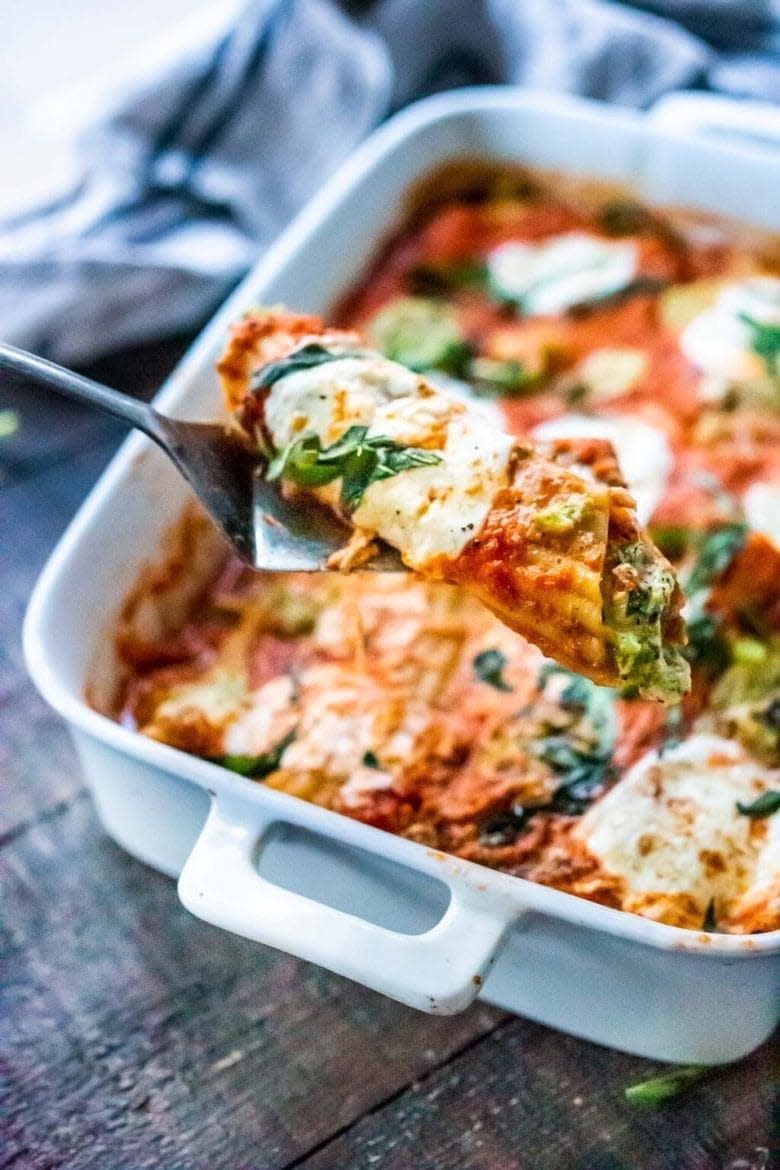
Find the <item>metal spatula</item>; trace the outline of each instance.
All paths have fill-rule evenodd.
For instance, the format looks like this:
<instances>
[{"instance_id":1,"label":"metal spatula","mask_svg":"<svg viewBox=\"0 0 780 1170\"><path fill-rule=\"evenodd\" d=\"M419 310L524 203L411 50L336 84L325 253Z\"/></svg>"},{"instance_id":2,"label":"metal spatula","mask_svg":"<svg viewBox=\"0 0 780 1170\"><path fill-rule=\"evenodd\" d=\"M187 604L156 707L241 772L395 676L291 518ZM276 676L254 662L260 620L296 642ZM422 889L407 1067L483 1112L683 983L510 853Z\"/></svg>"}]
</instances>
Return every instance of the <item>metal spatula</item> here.
<instances>
[{"instance_id":1,"label":"metal spatula","mask_svg":"<svg viewBox=\"0 0 780 1170\"><path fill-rule=\"evenodd\" d=\"M325 571L329 555L345 544L350 532L329 511L312 500L285 502L276 485L265 481L263 458L251 449L241 432L228 424L184 421L168 417L146 404L18 348L0 342L0 370L12 371L28 380L113 415L145 433L160 446L184 476L241 559L259 571ZM373 570L394 571L404 568L396 551L387 547L365 567Z\"/></svg>"}]
</instances>

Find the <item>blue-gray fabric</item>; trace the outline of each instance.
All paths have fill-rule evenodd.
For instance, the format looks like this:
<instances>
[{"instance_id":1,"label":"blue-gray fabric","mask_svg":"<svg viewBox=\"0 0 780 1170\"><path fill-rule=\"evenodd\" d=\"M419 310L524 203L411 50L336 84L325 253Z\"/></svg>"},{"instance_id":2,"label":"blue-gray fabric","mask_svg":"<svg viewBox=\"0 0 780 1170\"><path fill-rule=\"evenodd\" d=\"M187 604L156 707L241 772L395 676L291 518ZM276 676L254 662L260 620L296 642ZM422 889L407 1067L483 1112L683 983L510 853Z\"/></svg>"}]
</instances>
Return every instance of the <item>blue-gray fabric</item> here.
<instances>
[{"instance_id":1,"label":"blue-gray fabric","mask_svg":"<svg viewBox=\"0 0 780 1170\"><path fill-rule=\"evenodd\" d=\"M0 227L0 336L65 362L81 364L106 350L195 328L211 312L272 239L353 148L388 113L423 95L461 85L505 82L576 93L641 109L671 90L697 87L780 103L780 6L777 0L651 0L635 4L588 0L386 0L354 6L361 15L351 17L329 0L253 0L219 38L131 96L83 140L83 179L54 206L35 209Z\"/></svg>"}]
</instances>

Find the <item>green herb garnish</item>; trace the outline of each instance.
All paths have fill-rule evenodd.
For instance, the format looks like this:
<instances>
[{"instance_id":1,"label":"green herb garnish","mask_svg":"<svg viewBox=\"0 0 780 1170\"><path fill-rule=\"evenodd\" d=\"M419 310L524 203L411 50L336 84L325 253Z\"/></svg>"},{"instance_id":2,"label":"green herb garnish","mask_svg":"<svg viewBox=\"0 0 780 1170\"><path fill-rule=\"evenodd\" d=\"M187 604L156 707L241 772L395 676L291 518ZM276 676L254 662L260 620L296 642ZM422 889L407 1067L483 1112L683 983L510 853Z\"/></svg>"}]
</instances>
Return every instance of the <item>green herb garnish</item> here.
<instances>
[{"instance_id":1,"label":"green herb garnish","mask_svg":"<svg viewBox=\"0 0 780 1170\"><path fill-rule=\"evenodd\" d=\"M276 745L267 752L256 756L246 755L227 755L220 758L216 761L227 769L246 777L253 779L263 779L278 769L285 750L293 741L295 737L294 728Z\"/></svg>"},{"instance_id":2,"label":"green herb garnish","mask_svg":"<svg viewBox=\"0 0 780 1170\"><path fill-rule=\"evenodd\" d=\"M700 546L696 560L688 576L685 586L686 592L691 595L711 586L716 579L722 575L743 547L749 530L747 525L743 521L724 525L705 536Z\"/></svg>"},{"instance_id":3,"label":"green herb garnish","mask_svg":"<svg viewBox=\"0 0 780 1170\"><path fill-rule=\"evenodd\" d=\"M358 506L367 487L373 482L392 477L402 471L422 466L441 463L441 457L438 453L411 447L400 446L386 436L368 436L368 426L352 426L332 445L323 449L319 436L311 435L294 440L285 450L276 455L269 465L266 474L266 480L286 479L299 486L308 488L321 486L340 478L342 482L340 500L343 507L351 512Z\"/></svg>"},{"instance_id":4,"label":"green herb garnish","mask_svg":"<svg viewBox=\"0 0 780 1170\"><path fill-rule=\"evenodd\" d=\"M731 653L718 616L706 611L712 585L729 567L744 545L749 527L742 521L724 525L700 538L697 557L683 585L689 599L689 615L686 622L689 643L683 648L684 657L693 665L701 667L714 677L725 671L731 661Z\"/></svg>"},{"instance_id":5,"label":"green herb garnish","mask_svg":"<svg viewBox=\"0 0 780 1170\"><path fill-rule=\"evenodd\" d=\"M507 664L506 656L499 649L487 649L477 654L472 662L476 675L484 682L500 691L511 692L515 689L504 680L503 673Z\"/></svg>"},{"instance_id":6,"label":"green herb garnish","mask_svg":"<svg viewBox=\"0 0 780 1170\"><path fill-rule=\"evenodd\" d=\"M647 1106L656 1106L676 1096L712 1071L711 1066L689 1066L675 1069L669 1073L630 1086L625 1089L625 1098L632 1103Z\"/></svg>"},{"instance_id":7,"label":"green herb garnish","mask_svg":"<svg viewBox=\"0 0 780 1170\"><path fill-rule=\"evenodd\" d=\"M718 931L715 909L715 901L712 897L707 906L700 930L711 933Z\"/></svg>"},{"instance_id":8,"label":"green herb garnish","mask_svg":"<svg viewBox=\"0 0 780 1170\"><path fill-rule=\"evenodd\" d=\"M752 819L762 819L771 816L780 809L780 790L767 790L751 803L746 805L738 801L736 805L739 813Z\"/></svg>"},{"instance_id":9,"label":"green herb garnish","mask_svg":"<svg viewBox=\"0 0 780 1170\"><path fill-rule=\"evenodd\" d=\"M640 234L650 229L653 225L653 220L648 210L641 204L635 201L627 199L617 199L605 203L599 210L597 218L599 225L603 231L612 236L623 236Z\"/></svg>"},{"instance_id":10,"label":"green herb garnish","mask_svg":"<svg viewBox=\"0 0 780 1170\"><path fill-rule=\"evenodd\" d=\"M488 272L486 263L474 260L468 260L449 264L420 263L412 267L406 275L411 291L419 295L442 295L458 288L471 288L486 290L488 282Z\"/></svg>"},{"instance_id":11,"label":"green herb garnish","mask_svg":"<svg viewBox=\"0 0 780 1170\"><path fill-rule=\"evenodd\" d=\"M250 386L252 391L268 388L281 379L291 374L314 368L325 363L350 358L366 358L373 356L369 352L359 351L332 352L318 343L309 343L295 350L282 359L264 365L252 375Z\"/></svg>"},{"instance_id":12,"label":"green herb garnish","mask_svg":"<svg viewBox=\"0 0 780 1170\"><path fill-rule=\"evenodd\" d=\"M678 561L683 557L691 541L692 534L690 529L683 526L671 525L667 526L651 526L649 530L652 540L667 559L671 561Z\"/></svg>"},{"instance_id":13,"label":"green herb garnish","mask_svg":"<svg viewBox=\"0 0 780 1170\"><path fill-rule=\"evenodd\" d=\"M770 377L777 378L780 373L780 325L760 322L744 313L740 313L739 318L749 329L751 333L750 348L761 358Z\"/></svg>"},{"instance_id":14,"label":"green herb garnish","mask_svg":"<svg viewBox=\"0 0 780 1170\"><path fill-rule=\"evenodd\" d=\"M613 695L608 689L602 688L554 663L548 663L540 671L537 687L542 691L552 675L562 675L567 681L557 701L562 710L570 712L571 722L564 732L541 736L529 745L535 756L548 765L558 778L558 785L548 799L524 805L515 802L508 810L493 813L479 825L480 842L490 848L512 844L531 818L538 813L577 816L582 814L591 802L595 794L611 777L611 760L615 729Z\"/></svg>"},{"instance_id":15,"label":"green herb garnish","mask_svg":"<svg viewBox=\"0 0 780 1170\"><path fill-rule=\"evenodd\" d=\"M378 757L372 750L367 750L362 757L362 762L363 766L373 769L380 769L381 767Z\"/></svg>"},{"instance_id":16,"label":"green herb garnish","mask_svg":"<svg viewBox=\"0 0 780 1170\"><path fill-rule=\"evenodd\" d=\"M720 621L715 615L704 612L697 606L686 622L688 642L681 650L689 663L705 670L713 677L720 675L729 666L730 656L728 644L722 630Z\"/></svg>"}]
</instances>

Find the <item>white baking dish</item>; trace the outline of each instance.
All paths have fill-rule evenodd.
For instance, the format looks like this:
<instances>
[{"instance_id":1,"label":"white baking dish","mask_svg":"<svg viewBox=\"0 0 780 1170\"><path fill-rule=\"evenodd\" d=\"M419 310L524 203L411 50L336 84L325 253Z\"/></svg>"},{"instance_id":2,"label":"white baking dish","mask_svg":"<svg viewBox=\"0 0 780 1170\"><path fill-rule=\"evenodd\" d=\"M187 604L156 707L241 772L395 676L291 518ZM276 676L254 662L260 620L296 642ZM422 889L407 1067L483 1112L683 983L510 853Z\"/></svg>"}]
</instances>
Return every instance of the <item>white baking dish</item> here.
<instances>
[{"instance_id":1,"label":"white baking dish","mask_svg":"<svg viewBox=\"0 0 780 1170\"><path fill-rule=\"evenodd\" d=\"M780 932L749 937L709 935L660 925L441 854L235 776L217 766L140 737L89 708L83 697L88 677L114 672L110 621L143 561L158 554L163 530L179 513L188 491L166 459L137 435L128 441L81 510L50 560L31 602L24 631L29 670L45 697L69 722L105 828L128 851L178 880L182 902L205 920L322 965L423 1010L454 1013L479 995L508 1009L605 1044L660 1059L717 1063L737 1058L763 1041L775 1023ZM397 117L371 138L305 210L226 304L167 383L157 402L173 413L194 417L213 414L218 394L212 368L229 322L251 303L284 301L301 310L323 310L354 278L395 219L406 186L452 156L497 157L630 183L648 200L703 207L779 229L780 156L751 147L726 146L689 130L656 129L653 119L567 98L481 88L427 100Z\"/></svg>"}]
</instances>

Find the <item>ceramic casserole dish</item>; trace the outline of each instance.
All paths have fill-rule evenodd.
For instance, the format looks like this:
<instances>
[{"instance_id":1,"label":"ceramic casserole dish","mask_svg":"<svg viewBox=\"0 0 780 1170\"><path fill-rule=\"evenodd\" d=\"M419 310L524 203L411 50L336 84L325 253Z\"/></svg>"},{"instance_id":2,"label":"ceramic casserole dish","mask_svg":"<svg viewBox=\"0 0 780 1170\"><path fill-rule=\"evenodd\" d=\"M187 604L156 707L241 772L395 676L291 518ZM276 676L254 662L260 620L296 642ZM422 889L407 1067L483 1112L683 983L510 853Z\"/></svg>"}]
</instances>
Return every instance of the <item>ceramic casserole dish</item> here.
<instances>
[{"instance_id":1,"label":"ceramic casserole dish","mask_svg":"<svg viewBox=\"0 0 780 1170\"><path fill-rule=\"evenodd\" d=\"M112 463L59 544L34 593L25 624L26 661L40 690L71 728L102 822L116 842L146 863L178 879L183 905L208 922L312 961L424 1011L447 1013L460 1010L477 997L557 1028L628 1051L670 1061L717 1063L736 1059L762 1042L774 1027L778 997L780 931L744 936L702 933L656 923L434 851L282 793L143 737L98 713L84 698L86 686L109 686L118 669L111 630L118 608L146 561L158 558L165 530L179 517L189 493L171 465L146 440L133 435ZM219 394L213 367L230 322L253 303L283 302L302 311L322 312L354 280L397 219L408 186L450 158L499 159L629 184L648 202L702 208L780 231L780 151L697 133L691 119L639 115L577 100L508 89L477 89L432 98L395 117L362 146L295 221L220 311L163 388L156 403L172 414L193 418L214 416Z\"/></svg>"}]
</instances>

